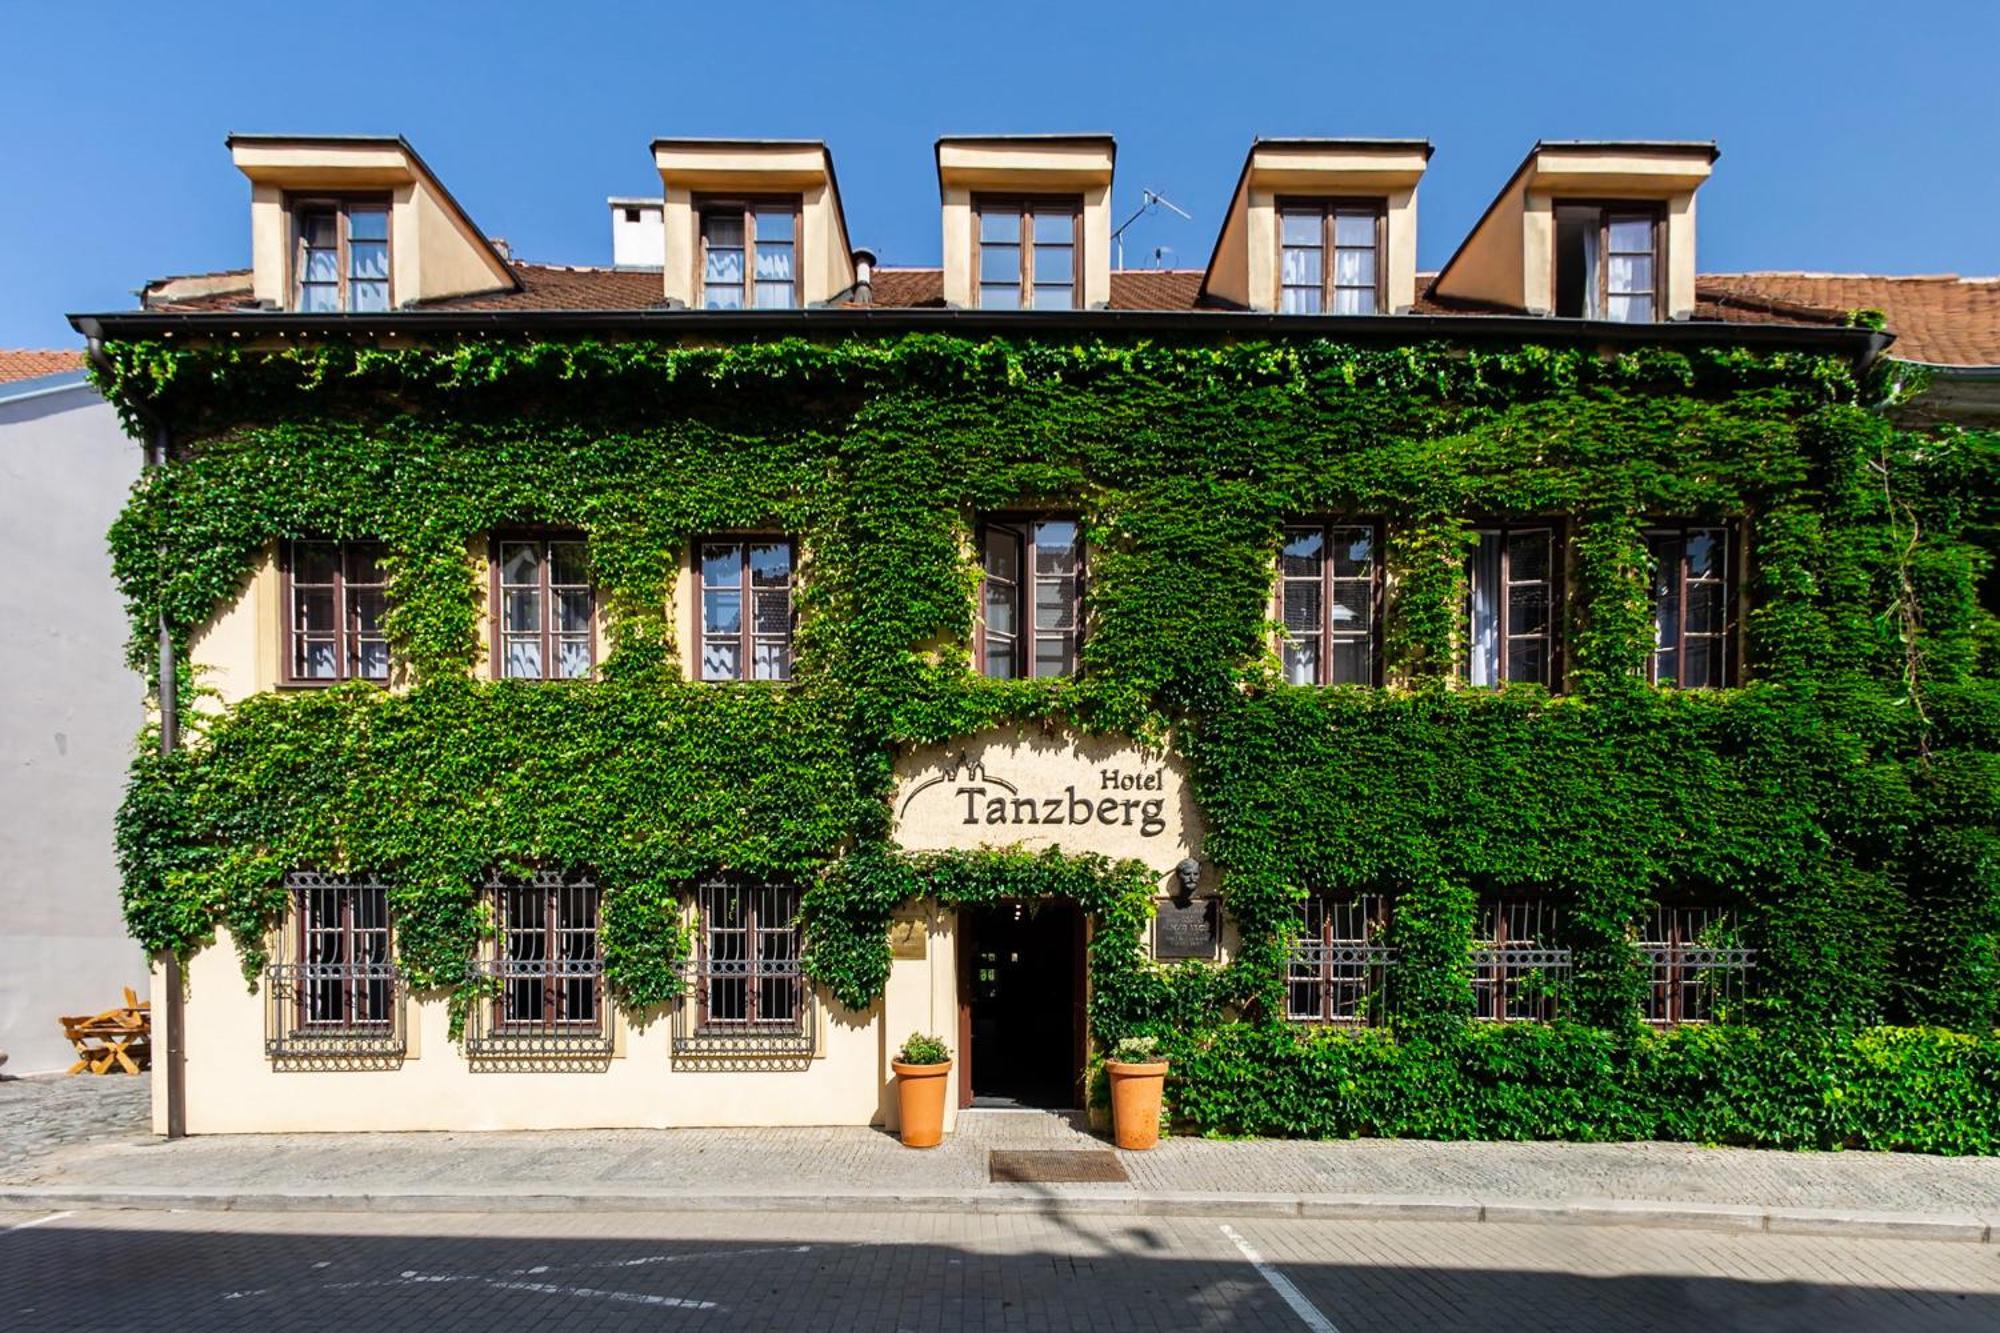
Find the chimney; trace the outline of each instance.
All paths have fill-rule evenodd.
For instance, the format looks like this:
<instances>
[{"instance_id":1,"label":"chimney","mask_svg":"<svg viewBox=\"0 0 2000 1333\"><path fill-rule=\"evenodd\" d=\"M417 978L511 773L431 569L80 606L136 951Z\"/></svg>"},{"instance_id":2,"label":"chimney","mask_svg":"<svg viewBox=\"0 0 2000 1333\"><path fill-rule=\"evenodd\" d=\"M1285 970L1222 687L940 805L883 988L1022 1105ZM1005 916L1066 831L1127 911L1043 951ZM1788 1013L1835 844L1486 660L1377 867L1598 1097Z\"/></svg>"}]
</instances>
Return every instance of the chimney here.
<instances>
[{"instance_id":1,"label":"chimney","mask_svg":"<svg viewBox=\"0 0 2000 1333\"><path fill-rule=\"evenodd\" d=\"M852 300L855 304L872 305L872 271L877 261L872 249L857 247L852 250L855 277L852 292Z\"/></svg>"},{"instance_id":2,"label":"chimney","mask_svg":"<svg viewBox=\"0 0 2000 1333\"><path fill-rule=\"evenodd\" d=\"M611 197L608 201L611 210L613 267L624 269L660 270L664 268L665 243L664 199L658 198Z\"/></svg>"}]
</instances>

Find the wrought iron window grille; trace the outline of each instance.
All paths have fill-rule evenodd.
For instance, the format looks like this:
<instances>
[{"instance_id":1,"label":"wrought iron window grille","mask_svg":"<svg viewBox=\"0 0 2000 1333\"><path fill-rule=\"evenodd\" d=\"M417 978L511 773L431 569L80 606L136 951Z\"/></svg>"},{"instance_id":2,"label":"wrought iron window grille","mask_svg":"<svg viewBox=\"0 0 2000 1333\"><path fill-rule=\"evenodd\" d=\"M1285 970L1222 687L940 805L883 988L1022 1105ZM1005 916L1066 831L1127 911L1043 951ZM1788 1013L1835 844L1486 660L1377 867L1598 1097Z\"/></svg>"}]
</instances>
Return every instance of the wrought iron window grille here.
<instances>
[{"instance_id":1,"label":"wrought iron window grille","mask_svg":"<svg viewBox=\"0 0 2000 1333\"><path fill-rule=\"evenodd\" d=\"M285 876L290 908L275 960L264 971L265 1050L272 1061L322 1067L395 1063L407 1053L406 998L402 977L392 958L387 884L369 877L300 871Z\"/></svg>"},{"instance_id":2,"label":"wrought iron window grille","mask_svg":"<svg viewBox=\"0 0 2000 1333\"><path fill-rule=\"evenodd\" d=\"M1388 900L1380 895L1365 894L1348 897L1309 897L1287 966L1287 1019L1297 1022L1350 1025L1375 1024L1384 1019L1396 951L1378 940L1387 924Z\"/></svg>"},{"instance_id":3,"label":"wrought iron window grille","mask_svg":"<svg viewBox=\"0 0 2000 1333\"><path fill-rule=\"evenodd\" d=\"M463 1040L468 1057L481 1061L607 1059L616 1052L613 1010L605 990L599 924L601 900L598 887L588 876L539 870L525 879L494 878L487 883L500 933L493 955L474 962L470 974L477 997L468 1014Z\"/></svg>"},{"instance_id":4,"label":"wrought iron window grille","mask_svg":"<svg viewBox=\"0 0 2000 1333\"><path fill-rule=\"evenodd\" d=\"M1551 1021L1557 1017L1561 995L1567 989L1572 969L1572 949L1552 942L1559 937L1558 911L1538 898L1488 900L1481 905L1479 926L1480 938L1470 955L1475 1019L1485 1021Z\"/></svg>"},{"instance_id":5,"label":"wrought iron window grille","mask_svg":"<svg viewBox=\"0 0 2000 1333\"><path fill-rule=\"evenodd\" d=\"M1729 1010L1745 997L1756 961L1754 949L1738 945L1733 920L1727 909L1703 906L1670 905L1657 908L1635 947L1647 967L1649 983L1642 1002L1642 1019L1650 1025L1665 1026L1705 1023L1728 1018Z\"/></svg>"},{"instance_id":6,"label":"wrought iron window grille","mask_svg":"<svg viewBox=\"0 0 2000 1333\"><path fill-rule=\"evenodd\" d=\"M672 1050L676 1061L707 1068L804 1068L816 1050L818 1005L803 971L798 889L785 885L760 884L723 877L701 883L696 894L698 950L688 969L690 992L673 1013Z\"/></svg>"}]
</instances>

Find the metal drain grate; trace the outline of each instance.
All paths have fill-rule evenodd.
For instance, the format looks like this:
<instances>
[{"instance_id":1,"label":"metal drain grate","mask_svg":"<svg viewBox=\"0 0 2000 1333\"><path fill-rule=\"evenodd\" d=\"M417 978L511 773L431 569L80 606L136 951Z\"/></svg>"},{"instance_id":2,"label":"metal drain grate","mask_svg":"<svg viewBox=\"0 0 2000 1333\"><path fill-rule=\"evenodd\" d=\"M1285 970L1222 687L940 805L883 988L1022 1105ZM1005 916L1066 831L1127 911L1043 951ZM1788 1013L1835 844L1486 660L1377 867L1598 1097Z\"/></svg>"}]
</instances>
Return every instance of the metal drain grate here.
<instances>
[{"instance_id":1,"label":"metal drain grate","mask_svg":"<svg viewBox=\"0 0 2000 1333\"><path fill-rule=\"evenodd\" d=\"M997 1183L1122 1183L1130 1180L1116 1154L1108 1150L994 1150L989 1153L989 1179Z\"/></svg>"}]
</instances>

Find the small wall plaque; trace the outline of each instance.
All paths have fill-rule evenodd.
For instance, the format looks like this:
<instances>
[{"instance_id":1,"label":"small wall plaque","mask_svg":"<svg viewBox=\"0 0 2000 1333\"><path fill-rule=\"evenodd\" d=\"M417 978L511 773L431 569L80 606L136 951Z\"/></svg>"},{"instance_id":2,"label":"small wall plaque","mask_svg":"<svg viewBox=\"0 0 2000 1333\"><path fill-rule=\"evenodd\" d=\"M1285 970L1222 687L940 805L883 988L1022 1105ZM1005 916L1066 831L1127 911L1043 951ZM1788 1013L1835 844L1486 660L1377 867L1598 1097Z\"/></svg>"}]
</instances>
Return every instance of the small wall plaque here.
<instances>
[{"instance_id":1,"label":"small wall plaque","mask_svg":"<svg viewBox=\"0 0 2000 1333\"><path fill-rule=\"evenodd\" d=\"M927 932L925 920L921 916L900 914L891 919L889 936L892 959L923 960L927 955Z\"/></svg>"},{"instance_id":2,"label":"small wall plaque","mask_svg":"<svg viewBox=\"0 0 2000 1333\"><path fill-rule=\"evenodd\" d=\"M1213 959L1217 956L1219 941L1219 915L1215 898L1195 898L1184 903L1174 899L1158 899L1154 931L1154 958L1164 960L1187 959Z\"/></svg>"}]
</instances>

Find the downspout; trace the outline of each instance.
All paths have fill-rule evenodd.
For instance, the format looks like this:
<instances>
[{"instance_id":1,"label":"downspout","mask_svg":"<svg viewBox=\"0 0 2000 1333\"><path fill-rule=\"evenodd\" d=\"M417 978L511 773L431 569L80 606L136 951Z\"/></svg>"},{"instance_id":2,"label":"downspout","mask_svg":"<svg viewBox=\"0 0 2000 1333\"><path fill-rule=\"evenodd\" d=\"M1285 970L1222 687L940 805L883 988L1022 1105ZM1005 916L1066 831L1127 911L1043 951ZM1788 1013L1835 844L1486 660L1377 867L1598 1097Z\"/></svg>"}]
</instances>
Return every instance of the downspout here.
<instances>
[{"instance_id":1,"label":"downspout","mask_svg":"<svg viewBox=\"0 0 2000 1333\"><path fill-rule=\"evenodd\" d=\"M178 951L168 950L164 963L164 988L167 992L164 1018L167 1138L176 1139L186 1136L184 980ZM179 747L177 662L168 615L163 604L157 616L156 632L159 722L159 753L162 759L170 758ZM149 473L167 464L172 444L171 429L161 415L134 401L132 409L148 426L143 464ZM108 377L112 370L100 336L87 337L87 355L92 365ZM162 549L159 557L164 568L167 553Z\"/></svg>"}]
</instances>

